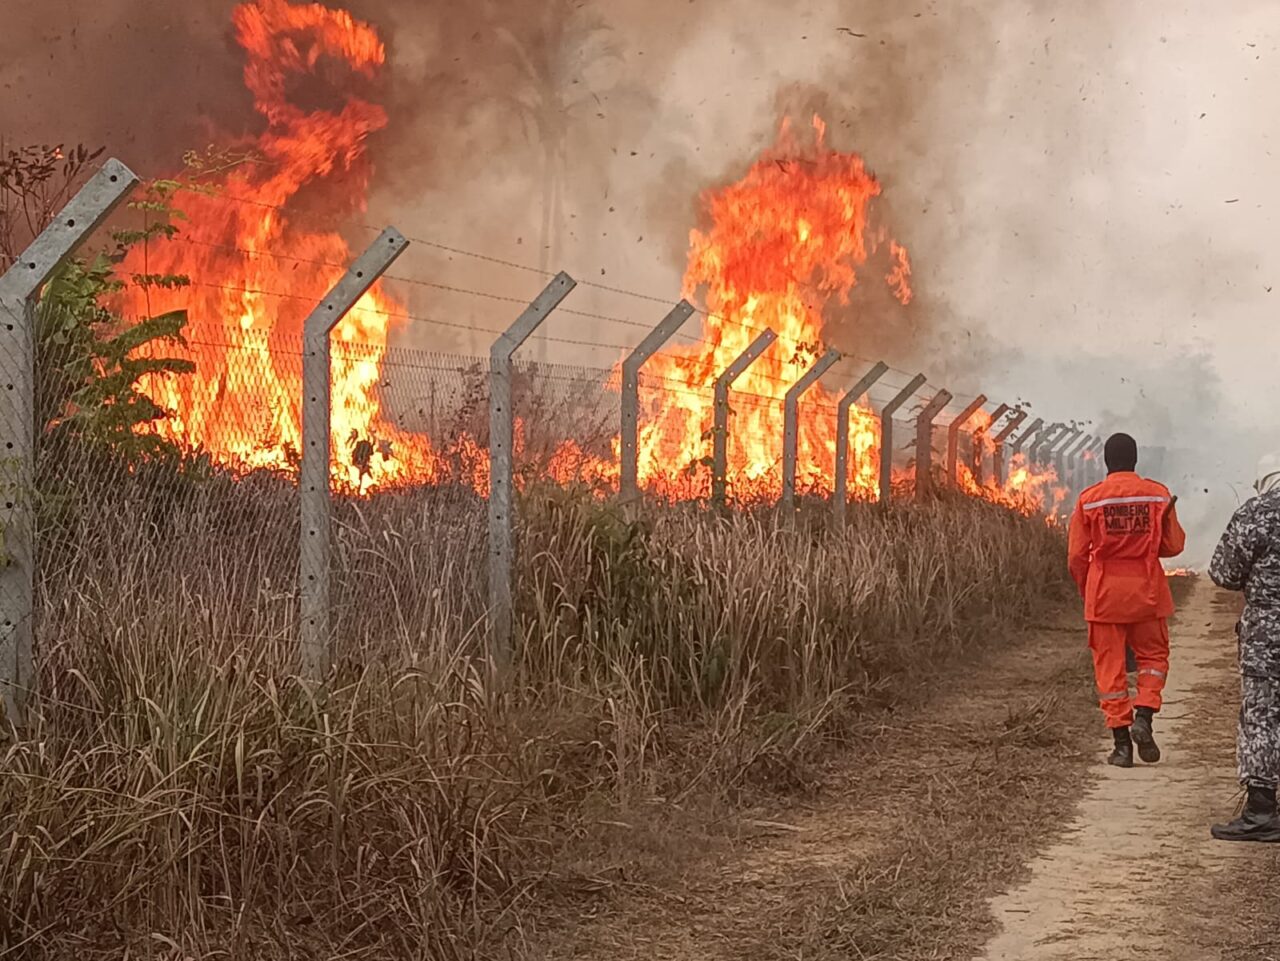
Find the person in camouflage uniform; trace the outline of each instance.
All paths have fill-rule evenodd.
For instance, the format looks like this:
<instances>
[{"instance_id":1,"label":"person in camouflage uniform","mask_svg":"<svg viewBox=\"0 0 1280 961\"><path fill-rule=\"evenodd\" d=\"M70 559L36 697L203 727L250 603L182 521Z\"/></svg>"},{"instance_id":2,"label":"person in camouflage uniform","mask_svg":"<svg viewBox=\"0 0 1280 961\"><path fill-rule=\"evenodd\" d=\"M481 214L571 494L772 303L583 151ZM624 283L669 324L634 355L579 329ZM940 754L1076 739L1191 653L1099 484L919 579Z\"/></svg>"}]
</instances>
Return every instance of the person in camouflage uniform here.
<instances>
[{"instance_id":1,"label":"person in camouflage uniform","mask_svg":"<svg viewBox=\"0 0 1280 961\"><path fill-rule=\"evenodd\" d=\"M1277 811L1277 789L1280 785L1280 453L1262 459L1255 484L1256 495L1234 514L1216 550L1209 569L1210 578L1223 589L1244 592L1246 605L1236 629L1239 642L1239 666L1242 677L1242 699L1237 742L1239 777L1248 792L1243 812L1233 823L1213 826L1212 837L1226 841L1280 842L1280 815Z\"/></svg>"}]
</instances>

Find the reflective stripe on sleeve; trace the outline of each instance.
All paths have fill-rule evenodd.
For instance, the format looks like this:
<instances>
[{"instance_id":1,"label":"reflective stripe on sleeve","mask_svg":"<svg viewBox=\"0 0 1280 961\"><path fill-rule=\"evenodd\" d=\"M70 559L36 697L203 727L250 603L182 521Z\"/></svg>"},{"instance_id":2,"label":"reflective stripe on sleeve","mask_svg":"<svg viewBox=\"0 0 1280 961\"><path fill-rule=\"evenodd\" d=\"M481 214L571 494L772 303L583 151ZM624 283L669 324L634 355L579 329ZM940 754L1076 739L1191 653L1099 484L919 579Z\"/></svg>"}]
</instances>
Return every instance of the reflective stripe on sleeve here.
<instances>
[{"instance_id":1,"label":"reflective stripe on sleeve","mask_svg":"<svg viewBox=\"0 0 1280 961\"><path fill-rule=\"evenodd\" d=\"M1082 505L1084 510L1092 510L1106 506L1145 503L1159 504L1171 502L1169 497L1154 495L1146 495L1142 496L1135 496L1108 498Z\"/></svg>"}]
</instances>

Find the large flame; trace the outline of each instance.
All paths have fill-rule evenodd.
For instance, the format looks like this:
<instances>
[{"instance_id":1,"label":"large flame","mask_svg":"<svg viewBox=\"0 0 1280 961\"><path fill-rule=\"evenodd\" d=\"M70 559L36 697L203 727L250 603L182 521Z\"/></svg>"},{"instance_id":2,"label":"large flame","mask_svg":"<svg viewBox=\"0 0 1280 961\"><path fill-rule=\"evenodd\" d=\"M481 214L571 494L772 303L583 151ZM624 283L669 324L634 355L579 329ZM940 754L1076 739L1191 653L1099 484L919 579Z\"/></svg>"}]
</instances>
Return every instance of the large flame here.
<instances>
[{"instance_id":1,"label":"large flame","mask_svg":"<svg viewBox=\"0 0 1280 961\"><path fill-rule=\"evenodd\" d=\"M344 89L376 78L385 63L385 49L375 30L344 12L316 4L292 5L284 0L257 0L237 6L233 15L236 37L247 57L243 76L267 127L248 147L257 157L222 174L216 193L182 194L183 230L178 238L135 247L124 263L132 275L186 274L195 284L189 290L134 286L125 293L125 310L138 315L185 308L191 316L189 357L197 365L194 376L153 380L147 391L173 415L155 426L156 431L188 448L204 449L230 468L296 470L300 450L301 334L304 319L343 274L352 252L337 233L303 228L285 211L306 187L324 188L326 178L341 178L340 192L363 202L370 171L365 156L365 139L388 122L383 108ZM335 329L332 371L332 442L336 481L360 489L430 477L436 470L427 439L402 432L383 417L377 391L393 302L375 287ZM324 107L304 108L289 100L308 92L330 97Z\"/></svg>"},{"instance_id":2,"label":"large flame","mask_svg":"<svg viewBox=\"0 0 1280 961\"><path fill-rule=\"evenodd\" d=\"M645 406L650 413L640 436L640 476L643 484L663 492L705 495L710 476L702 468L711 451L714 381L767 327L779 337L733 386L728 467L739 496L772 496L780 489L784 395L828 347L823 324L829 308L848 305L861 268L883 237L869 228L868 207L882 189L859 156L828 149L822 120L813 118L813 135L806 139L785 122L778 141L739 181L704 196L705 228L694 230L684 284L686 297L705 290L707 316L701 345L657 357L648 368L656 382L646 391ZM799 404L799 464L803 465L802 489L825 492L834 490L836 395L818 383ZM872 497L879 472L879 422L867 408L854 407L851 418L850 491ZM905 247L890 243L886 280L904 305L911 299L909 260Z\"/></svg>"}]
</instances>

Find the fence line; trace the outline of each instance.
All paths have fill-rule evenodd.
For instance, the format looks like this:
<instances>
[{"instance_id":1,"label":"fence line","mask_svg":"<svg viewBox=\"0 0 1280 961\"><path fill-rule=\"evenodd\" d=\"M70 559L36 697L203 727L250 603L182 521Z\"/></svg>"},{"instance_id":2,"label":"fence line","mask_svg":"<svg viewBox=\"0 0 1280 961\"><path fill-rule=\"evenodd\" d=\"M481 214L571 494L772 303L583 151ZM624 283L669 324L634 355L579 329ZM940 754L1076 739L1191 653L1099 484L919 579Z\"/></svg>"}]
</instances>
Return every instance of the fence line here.
<instances>
[{"instance_id":1,"label":"fence line","mask_svg":"<svg viewBox=\"0 0 1280 961\"><path fill-rule=\"evenodd\" d=\"M936 434L945 430L944 483L961 486L963 462L980 484L987 462L994 487L1005 486L1006 460L1030 445L1024 461L1038 470L1056 469L1060 483L1081 487L1097 474L1097 442L1078 427L1037 419L1014 440L1028 413L1003 403L969 434L969 456L961 460L962 436L988 404L981 394L951 415L952 393L915 376L876 361L839 399L804 399L840 362L860 359L828 350L792 381L755 370L751 375L782 387L775 396L732 388L779 338L772 330L740 324L757 335L745 352L699 384L642 369L653 358L681 359L659 351L697 309L681 300L657 327L562 306L577 282L562 272L532 301L385 273L411 240L389 229L352 265L280 258L346 272L325 300L192 279L192 285L308 303L299 346L277 349L271 332L242 330L225 321L222 338L197 323L186 348L194 357L213 356L227 369L205 388L208 411L181 410L164 429L180 440L202 425L237 435L209 457L219 465L232 464L239 479L202 499L143 461L116 475L114 495L121 511L147 509L151 486L172 505L154 522L157 537L178 536L186 529L240 530L255 537L225 572L209 557L205 572L230 598L244 597L259 637L297 638L304 675L324 677L338 629L376 631L357 622L373 609L350 601L402 583L374 533L385 539L453 537L467 552L467 577L488 582L478 599L445 601L419 589L399 618L412 620L427 606L462 605L446 615L465 621L476 603L489 624L492 662L500 668L510 661L515 643L513 598L517 564L515 495L531 474L517 459L532 459L532 477L588 479L629 502L643 496L639 456L643 389L711 417L709 488L691 476L687 490L723 511L751 480L730 472L731 444L779 444L782 518L793 518L800 493L835 487L829 498L836 528L843 525L849 500L851 414L854 405L875 411L870 392L884 385L893 395L878 410L878 499L887 504L894 496L897 462L911 452L918 494L937 484ZM20 339L0 340L6 398L0 405L0 425L23 466L9 477L4 530L8 566L0 573L0 679L11 718L20 719L28 683L35 537L29 502L38 480L17 425L36 404L36 374ZM591 370L521 363L516 353L553 311L650 330L636 349L549 336L551 342L626 351L620 368ZM56 225L64 239L42 259L21 261L0 281L0 303L18 335L30 337L35 291L133 184L124 167L109 167L121 179L87 214L72 203ZM485 327L356 305L380 276L526 308L510 326ZM371 314L489 333L495 337L488 359L422 352L330 336L343 318ZM800 411L809 412L806 429L833 430L834 477L826 481L827 466L802 460ZM49 576L68 577L89 560L75 555L75 530L86 518L74 512L58 519L68 534ZM248 397L230 369L239 351L256 351L264 382L260 398ZM766 416L777 437L744 436L731 417ZM428 394L406 397L403 371L431 372ZM329 381L339 366L363 379L355 398ZM585 282L592 287L670 306L670 300ZM373 506L355 496L382 484L388 496ZM13 281L33 262L39 264L40 283ZM227 606L228 629L239 635L242 610ZM98 461L85 457L84 476L101 483ZM296 487L275 476L284 465L297 477ZM901 449L894 439L900 426L914 442ZM264 435L273 450L263 459L254 450ZM540 397L526 384L536 381L554 393ZM561 430L574 413L589 423ZM346 473L334 496L335 465ZM554 429L535 437L544 422Z\"/></svg>"}]
</instances>

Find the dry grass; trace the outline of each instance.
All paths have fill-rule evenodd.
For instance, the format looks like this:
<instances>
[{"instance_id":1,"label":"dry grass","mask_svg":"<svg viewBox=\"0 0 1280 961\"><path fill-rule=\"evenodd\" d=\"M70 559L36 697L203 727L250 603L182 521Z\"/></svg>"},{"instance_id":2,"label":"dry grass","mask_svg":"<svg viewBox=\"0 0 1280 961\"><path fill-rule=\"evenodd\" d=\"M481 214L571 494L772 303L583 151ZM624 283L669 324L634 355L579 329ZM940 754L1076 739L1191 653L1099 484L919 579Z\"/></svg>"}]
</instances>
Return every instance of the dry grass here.
<instances>
[{"instance_id":1,"label":"dry grass","mask_svg":"<svg viewBox=\"0 0 1280 961\"><path fill-rule=\"evenodd\" d=\"M1023 873L1026 855L1060 833L1076 800L1079 778L1094 758L1097 735L1085 671L1073 668L1043 680L1041 699L1012 706L1002 719L988 711L975 711L972 721L936 726L929 734L929 763L915 766L915 776L904 782L904 794L895 814L894 835L874 857L840 879L837 893L811 913L807 956L876 959L970 958L997 927L987 901Z\"/></svg>"},{"instance_id":2,"label":"dry grass","mask_svg":"<svg viewBox=\"0 0 1280 961\"><path fill-rule=\"evenodd\" d=\"M842 537L808 525L781 531L765 513L718 520L690 507L655 510L633 520L594 498L563 491L529 491L523 505L519 607L522 645L514 679L494 689L482 659L483 504L462 492L438 490L342 506L338 542L339 660L329 684L312 691L294 677L296 526L292 493L269 478L238 485L217 478L199 485L142 477L128 494L47 506L40 604L40 697L35 723L5 746L0 784L0 957L452 958L504 956L518 944L531 897L544 895L554 854L606 811L637 816L648 797L737 800L750 789L789 789L803 782L803 761L838 740L850 715L894 697L889 681L939 657L997 639L994 623L1015 624L1062 596L1061 541L1045 524L968 500L855 510Z\"/></svg>"}]
</instances>

